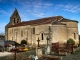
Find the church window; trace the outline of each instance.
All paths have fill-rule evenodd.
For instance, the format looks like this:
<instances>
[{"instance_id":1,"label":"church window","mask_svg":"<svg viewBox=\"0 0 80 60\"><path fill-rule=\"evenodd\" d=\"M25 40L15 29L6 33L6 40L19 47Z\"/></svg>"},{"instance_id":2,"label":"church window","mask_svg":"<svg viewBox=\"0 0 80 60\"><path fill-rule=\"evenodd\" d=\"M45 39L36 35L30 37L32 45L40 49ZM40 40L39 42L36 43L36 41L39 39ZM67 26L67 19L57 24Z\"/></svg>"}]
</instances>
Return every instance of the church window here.
<instances>
[{"instance_id":1,"label":"church window","mask_svg":"<svg viewBox=\"0 0 80 60\"><path fill-rule=\"evenodd\" d=\"M15 40L17 40L17 31L15 31Z\"/></svg>"},{"instance_id":2,"label":"church window","mask_svg":"<svg viewBox=\"0 0 80 60\"><path fill-rule=\"evenodd\" d=\"M10 31L10 36L12 33L10 29Z\"/></svg>"},{"instance_id":3,"label":"church window","mask_svg":"<svg viewBox=\"0 0 80 60\"><path fill-rule=\"evenodd\" d=\"M13 34L13 30L12 28L12 32Z\"/></svg>"},{"instance_id":4,"label":"church window","mask_svg":"<svg viewBox=\"0 0 80 60\"><path fill-rule=\"evenodd\" d=\"M21 37L23 37L23 31L21 31Z\"/></svg>"},{"instance_id":5,"label":"church window","mask_svg":"<svg viewBox=\"0 0 80 60\"><path fill-rule=\"evenodd\" d=\"M41 34L42 40L44 40L44 37L43 33Z\"/></svg>"},{"instance_id":6,"label":"church window","mask_svg":"<svg viewBox=\"0 0 80 60\"><path fill-rule=\"evenodd\" d=\"M33 34L35 34L35 28L33 28Z\"/></svg>"},{"instance_id":7,"label":"church window","mask_svg":"<svg viewBox=\"0 0 80 60\"><path fill-rule=\"evenodd\" d=\"M28 38L28 30L25 30L25 37L27 41Z\"/></svg>"},{"instance_id":8,"label":"church window","mask_svg":"<svg viewBox=\"0 0 80 60\"><path fill-rule=\"evenodd\" d=\"M76 39L76 33L74 33L74 39Z\"/></svg>"}]
</instances>

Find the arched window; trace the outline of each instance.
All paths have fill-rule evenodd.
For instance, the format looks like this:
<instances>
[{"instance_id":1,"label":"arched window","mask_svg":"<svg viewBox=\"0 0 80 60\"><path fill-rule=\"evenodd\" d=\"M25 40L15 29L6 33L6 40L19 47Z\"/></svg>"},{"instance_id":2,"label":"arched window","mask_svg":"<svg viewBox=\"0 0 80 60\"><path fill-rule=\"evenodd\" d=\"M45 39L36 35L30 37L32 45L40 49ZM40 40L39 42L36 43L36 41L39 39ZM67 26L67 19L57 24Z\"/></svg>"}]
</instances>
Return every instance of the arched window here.
<instances>
[{"instance_id":1,"label":"arched window","mask_svg":"<svg viewBox=\"0 0 80 60\"><path fill-rule=\"evenodd\" d=\"M42 40L44 40L44 34L43 33L41 34Z\"/></svg>"},{"instance_id":2,"label":"arched window","mask_svg":"<svg viewBox=\"0 0 80 60\"><path fill-rule=\"evenodd\" d=\"M13 34L13 30L12 28L12 32Z\"/></svg>"},{"instance_id":3,"label":"arched window","mask_svg":"<svg viewBox=\"0 0 80 60\"><path fill-rule=\"evenodd\" d=\"M15 31L15 40L17 40L17 31Z\"/></svg>"},{"instance_id":4,"label":"arched window","mask_svg":"<svg viewBox=\"0 0 80 60\"><path fill-rule=\"evenodd\" d=\"M21 31L21 37L23 37L23 31Z\"/></svg>"},{"instance_id":5,"label":"arched window","mask_svg":"<svg viewBox=\"0 0 80 60\"><path fill-rule=\"evenodd\" d=\"M33 28L33 34L35 34L35 28Z\"/></svg>"},{"instance_id":6,"label":"arched window","mask_svg":"<svg viewBox=\"0 0 80 60\"><path fill-rule=\"evenodd\" d=\"M76 39L76 33L74 33L74 39Z\"/></svg>"}]
</instances>

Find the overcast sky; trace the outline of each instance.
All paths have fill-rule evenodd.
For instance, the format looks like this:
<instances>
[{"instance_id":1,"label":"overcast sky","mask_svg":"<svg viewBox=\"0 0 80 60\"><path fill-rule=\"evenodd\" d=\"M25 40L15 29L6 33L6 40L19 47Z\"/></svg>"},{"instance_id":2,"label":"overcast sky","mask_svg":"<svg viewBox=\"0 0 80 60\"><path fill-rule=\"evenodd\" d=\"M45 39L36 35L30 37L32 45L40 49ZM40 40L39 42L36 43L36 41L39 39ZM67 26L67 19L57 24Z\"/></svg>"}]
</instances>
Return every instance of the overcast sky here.
<instances>
[{"instance_id":1,"label":"overcast sky","mask_svg":"<svg viewBox=\"0 0 80 60\"><path fill-rule=\"evenodd\" d=\"M67 18L73 20L78 20L76 21L80 22L80 4L80 0L0 0L0 32L4 32L5 30L5 25L10 21L10 17L15 9L16 7L18 11L22 21L32 20L46 17L55 16L59 16L57 15L62 16L65 18ZM78 28L79 26L80 27L80 24L79 22L78 24ZM79 29L80 32L80 28Z\"/></svg>"}]
</instances>

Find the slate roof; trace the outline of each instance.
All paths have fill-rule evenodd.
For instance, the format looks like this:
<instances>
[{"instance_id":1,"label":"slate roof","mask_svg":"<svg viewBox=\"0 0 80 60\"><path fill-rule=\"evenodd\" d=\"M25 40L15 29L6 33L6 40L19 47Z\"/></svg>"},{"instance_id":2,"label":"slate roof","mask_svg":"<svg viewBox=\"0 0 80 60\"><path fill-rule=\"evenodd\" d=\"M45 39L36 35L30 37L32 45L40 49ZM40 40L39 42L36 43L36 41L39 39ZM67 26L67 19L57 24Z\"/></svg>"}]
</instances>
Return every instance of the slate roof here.
<instances>
[{"instance_id":1,"label":"slate roof","mask_svg":"<svg viewBox=\"0 0 80 60\"><path fill-rule=\"evenodd\" d=\"M53 24L63 24L58 22L72 22L70 21L75 22L79 22L77 21L71 20L64 18L61 16L53 16L55 17L50 17L39 19L27 21L21 22L14 25L10 25L9 27L15 27L28 25L38 25L45 24L49 24L53 22Z\"/></svg>"}]
</instances>

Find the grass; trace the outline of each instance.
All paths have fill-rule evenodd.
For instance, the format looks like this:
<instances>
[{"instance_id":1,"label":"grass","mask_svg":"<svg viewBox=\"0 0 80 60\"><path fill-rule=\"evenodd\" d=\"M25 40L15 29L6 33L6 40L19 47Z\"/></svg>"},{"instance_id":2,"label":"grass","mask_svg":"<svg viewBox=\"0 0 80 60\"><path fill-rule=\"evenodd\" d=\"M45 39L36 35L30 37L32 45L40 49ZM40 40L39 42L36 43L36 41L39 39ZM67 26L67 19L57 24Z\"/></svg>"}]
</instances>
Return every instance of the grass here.
<instances>
[{"instance_id":1,"label":"grass","mask_svg":"<svg viewBox=\"0 0 80 60\"><path fill-rule=\"evenodd\" d=\"M76 55L80 53L80 49L77 50L72 54Z\"/></svg>"},{"instance_id":2,"label":"grass","mask_svg":"<svg viewBox=\"0 0 80 60\"><path fill-rule=\"evenodd\" d=\"M66 56L63 57L63 60L80 60L80 56L79 58L80 54L80 48L76 50L73 54Z\"/></svg>"},{"instance_id":3,"label":"grass","mask_svg":"<svg viewBox=\"0 0 80 60\"><path fill-rule=\"evenodd\" d=\"M16 58L16 60L24 60L22 59L30 60L28 57L31 55L36 55L36 50L32 50L30 51L17 53ZM0 60L14 60L14 54L9 56L0 57ZM44 53L44 49L42 49L43 54Z\"/></svg>"}]
</instances>

